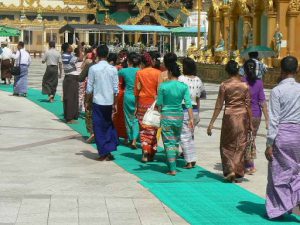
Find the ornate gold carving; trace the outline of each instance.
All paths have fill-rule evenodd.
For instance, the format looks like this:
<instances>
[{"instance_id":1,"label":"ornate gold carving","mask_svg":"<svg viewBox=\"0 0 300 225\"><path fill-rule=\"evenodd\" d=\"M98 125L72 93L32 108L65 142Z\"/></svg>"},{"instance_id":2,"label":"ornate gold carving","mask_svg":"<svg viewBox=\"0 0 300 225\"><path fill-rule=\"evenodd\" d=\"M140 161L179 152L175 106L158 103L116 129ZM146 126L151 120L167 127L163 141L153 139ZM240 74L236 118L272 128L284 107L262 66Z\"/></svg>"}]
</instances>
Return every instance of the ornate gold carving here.
<instances>
[{"instance_id":1,"label":"ornate gold carving","mask_svg":"<svg viewBox=\"0 0 300 225\"><path fill-rule=\"evenodd\" d=\"M148 3L153 10L157 10L159 7L159 2L158 2L151 0L143 0L145 1L138 2L136 5L140 11L145 7L146 7L146 6Z\"/></svg>"},{"instance_id":2,"label":"ornate gold carving","mask_svg":"<svg viewBox=\"0 0 300 225\"><path fill-rule=\"evenodd\" d=\"M0 23L2 25L6 25L19 28L21 29L29 26L32 27L39 27L42 29L43 27L46 28L60 29L59 28L68 23L75 24L81 23L76 21L71 21L67 22L66 20L60 21L55 20L53 21L48 21L45 19L42 21L36 19L32 21L33 20L28 20L27 18L21 21L20 19L10 20L6 18L6 19L1 20Z\"/></svg>"},{"instance_id":3,"label":"ornate gold carving","mask_svg":"<svg viewBox=\"0 0 300 225\"><path fill-rule=\"evenodd\" d=\"M153 16L158 23L164 26L167 26L168 25L168 21L164 19L156 12L155 12Z\"/></svg>"},{"instance_id":4,"label":"ornate gold carving","mask_svg":"<svg viewBox=\"0 0 300 225\"><path fill-rule=\"evenodd\" d=\"M228 52L226 51L218 51L220 52L215 52L215 61L217 64L221 64L223 65L227 63L228 61Z\"/></svg>"},{"instance_id":5,"label":"ornate gold carving","mask_svg":"<svg viewBox=\"0 0 300 225\"><path fill-rule=\"evenodd\" d=\"M43 11L45 13L50 13L61 14L65 13L72 14L96 14L96 8L90 9L85 5L83 8L77 7L79 6L71 7L68 6L64 7L58 6L54 7L50 6L44 7L40 6L38 7L30 6L24 7L26 6L17 6L12 4L10 5L0 5L0 12L8 12L6 11L15 12L19 12L23 10L27 12L32 12L36 13L38 10L39 9Z\"/></svg>"},{"instance_id":6,"label":"ornate gold carving","mask_svg":"<svg viewBox=\"0 0 300 225\"><path fill-rule=\"evenodd\" d=\"M136 17L132 17L128 19L125 23L125 24L134 25L135 25L143 19L147 14L145 11L143 11Z\"/></svg>"},{"instance_id":7,"label":"ornate gold carving","mask_svg":"<svg viewBox=\"0 0 300 225\"><path fill-rule=\"evenodd\" d=\"M220 15L220 8L218 2L217 2L214 0L212 2L212 12L215 17L219 17Z\"/></svg>"},{"instance_id":8,"label":"ornate gold carving","mask_svg":"<svg viewBox=\"0 0 300 225\"><path fill-rule=\"evenodd\" d=\"M235 14L233 13L236 8L237 8L240 14L245 15L249 13L249 10L247 4L247 0L234 0L231 4L231 10L230 8L231 14Z\"/></svg>"},{"instance_id":9,"label":"ornate gold carving","mask_svg":"<svg viewBox=\"0 0 300 225\"><path fill-rule=\"evenodd\" d=\"M288 11L291 12L299 12L300 10L300 4L299 0L292 0L289 2Z\"/></svg>"},{"instance_id":10,"label":"ornate gold carving","mask_svg":"<svg viewBox=\"0 0 300 225\"><path fill-rule=\"evenodd\" d=\"M23 0L23 5L24 3L24 1L30 6L31 6L35 3L37 3L37 5L40 5L40 0L27 0Z\"/></svg>"},{"instance_id":11,"label":"ornate gold carving","mask_svg":"<svg viewBox=\"0 0 300 225\"><path fill-rule=\"evenodd\" d=\"M264 0L264 6L266 11L269 12L274 11L274 7L273 0Z\"/></svg>"},{"instance_id":12,"label":"ornate gold carving","mask_svg":"<svg viewBox=\"0 0 300 225\"><path fill-rule=\"evenodd\" d=\"M187 15L188 16L190 16L190 11L185 8L187 7L182 6L181 11L183 13Z\"/></svg>"},{"instance_id":13,"label":"ornate gold carving","mask_svg":"<svg viewBox=\"0 0 300 225\"><path fill-rule=\"evenodd\" d=\"M97 10L100 11L108 11L108 9L104 7L98 2L97 3Z\"/></svg>"},{"instance_id":14,"label":"ornate gold carving","mask_svg":"<svg viewBox=\"0 0 300 225\"><path fill-rule=\"evenodd\" d=\"M107 25L117 25L117 22L109 17L108 13L106 12L104 20L104 24Z\"/></svg>"},{"instance_id":15,"label":"ornate gold carving","mask_svg":"<svg viewBox=\"0 0 300 225\"><path fill-rule=\"evenodd\" d=\"M87 4L87 0L64 0L64 4L75 5L86 5Z\"/></svg>"}]
</instances>

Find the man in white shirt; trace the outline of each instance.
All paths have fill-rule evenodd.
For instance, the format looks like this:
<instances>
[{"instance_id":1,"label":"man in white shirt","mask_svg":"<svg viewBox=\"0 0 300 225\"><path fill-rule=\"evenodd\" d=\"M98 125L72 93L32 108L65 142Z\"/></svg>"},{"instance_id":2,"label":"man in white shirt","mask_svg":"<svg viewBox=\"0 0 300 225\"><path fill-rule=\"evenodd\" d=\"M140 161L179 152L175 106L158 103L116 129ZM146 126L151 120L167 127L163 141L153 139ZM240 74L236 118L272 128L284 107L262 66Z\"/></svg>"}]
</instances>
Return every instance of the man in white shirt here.
<instances>
[{"instance_id":1,"label":"man in white shirt","mask_svg":"<svg viewBox=\"0 0 300 225\"><path fill-rule=\"evenodd\" d=\"M4 82L4 84L10 84L11 82L12 75L11 73L12 61L12 57L13 55L11 49L7 48L8 44L7 42L2 42L1 44L2 52L0 56L1 60L1 80L5 81Z\"/></svg>"},{"instance_id":2,"label":"man in white shirt","mask_svg":"<svg viewBox=\"0 0 300 225\"><path fill-rule=\"evenodd\" d=\"M19 42L17 47L18 49L18 51L12 56L15 60L15 66L19 66L20 68L20 75L15 76L14 85L14 90L13 95L16 96L20 96L27 97L28 83L28 69L31 63L31 57L29 53L24 48L24 42Z\"/></svg>"},{"instance_id":3,"label":"man in white shirt","mask_svg":"<svg viewBox=\"0 0 300 225\"><path fill-rule=\"evenodd\" d=\"M97 48L97 54L99 58L99 62L91 67L90 67L88 75L87 92L89 94L93 94L93 124L96 144L100 156L99 161L107 161L115 159L111 153L111 152L116 151L118 143L118 137L117 132L113 125L112 116L113 111L116 111L117 97L119 89L118 88L118 73L116 68L107 62L107 58L109 51L108 47L106 45L102 45Z\"/></svg>"}]
</instances>

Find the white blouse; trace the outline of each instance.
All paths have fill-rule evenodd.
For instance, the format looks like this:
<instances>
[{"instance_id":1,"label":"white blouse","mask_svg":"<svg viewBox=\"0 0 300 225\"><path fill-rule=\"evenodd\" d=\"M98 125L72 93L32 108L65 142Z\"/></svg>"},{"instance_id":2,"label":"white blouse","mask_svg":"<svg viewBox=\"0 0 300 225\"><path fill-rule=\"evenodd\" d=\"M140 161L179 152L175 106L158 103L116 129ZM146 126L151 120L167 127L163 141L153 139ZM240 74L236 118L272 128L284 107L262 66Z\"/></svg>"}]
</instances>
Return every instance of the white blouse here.
<instances>
[{"instance_id":1,"label":"white blouse","mask_svg":"<svg viewBox=\"0 0 300 225\"><path fill-rule=\"evenodd\" d=\"M187 76L183 75L181 75L178 80L188 85L189 86L190 94L192 102L192 105L197 105L197 103L196 99L201 97L201 93L205 91L204 85L199 77L194 76L194 77Z\"/></svg>"}]
</instances>

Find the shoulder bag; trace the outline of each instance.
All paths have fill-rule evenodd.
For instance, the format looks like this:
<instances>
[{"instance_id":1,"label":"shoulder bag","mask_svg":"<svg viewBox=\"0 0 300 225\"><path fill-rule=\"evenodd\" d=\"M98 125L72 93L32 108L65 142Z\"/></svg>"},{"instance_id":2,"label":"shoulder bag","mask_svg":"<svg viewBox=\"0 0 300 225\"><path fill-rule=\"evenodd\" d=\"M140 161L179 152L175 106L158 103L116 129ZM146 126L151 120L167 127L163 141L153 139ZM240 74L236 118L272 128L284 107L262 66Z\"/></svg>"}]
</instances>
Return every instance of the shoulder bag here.
<instances>
[{"instance_id":1,"label":"shoulder bag","mask_svg":"<svg viewBox=\"0 0 300 225\"><path fill-rule=\"evenodd\" d=\"M161 115L156 109L155 111L156 100L149 109L148 109L143 118L142 124L159 128L160 127Z\"/></svg>"},{"instance_id":2,"label":"shoulder bag","mask_svg":"<svg viewBox=\"0 0 300 225\"><path fill-rule=\"evenodd\" d=\"M19 64L12 67L11 70L11 74L14 76L19 76L21 73L20 65L21 63L21 51L19 51L20 53L19 60Z\"/></svg>"}]
</instances>

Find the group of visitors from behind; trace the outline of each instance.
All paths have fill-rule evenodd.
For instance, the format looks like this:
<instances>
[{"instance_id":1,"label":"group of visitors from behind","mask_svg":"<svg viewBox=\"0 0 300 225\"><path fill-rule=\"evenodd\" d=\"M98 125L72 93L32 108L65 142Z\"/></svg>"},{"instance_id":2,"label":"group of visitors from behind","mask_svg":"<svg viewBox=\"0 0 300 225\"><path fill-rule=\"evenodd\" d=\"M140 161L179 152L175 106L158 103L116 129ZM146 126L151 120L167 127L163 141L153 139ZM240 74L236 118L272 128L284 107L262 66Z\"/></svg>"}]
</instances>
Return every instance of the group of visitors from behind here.
<instances>
[{"instance_id":1,"label":"group of visitors from behind","mask_svg":"<svg viewBox=\"0 0 300 225\"><path fill-rule=\"evenodd\" d=\"M292 213L294 208L300 205L300 178L299 174L300 156L299 152L300 140L300 84L296 82L295 77L298 71L298 62L295 57L289 56L282 59L281 64L281 82L271 91L269 109L268 111L267 106L265 94L264 95L262 76L266 71L264 66L259 60L251 58L251 56L257 59L258 53L251 53L249 58L240 69L236 61L229 61L226 66L226 70L230 78L221 84L213 116L207 130L208 135L212 135L212 131L214 123L225 104L224 114L222 121L220 148L223 171L225 179L231 182L241 182L245 173L251 175L256 172L254 161L256 157L256 150L255 139L260 125L262 113L264 114L266 126L268 130L265 156L269 162L268 167L268 179L266 201L266 209L268 217L272 219L280 217L287 213Z\"/></svg>"},{"instance_id":2,"label":"group of visitors from behind","mask_svg":"<svg viewBox=\"0 0 300 225\"><path fill-rule=\"evenodd\" d=\"M196 149L194 145L194 125L199 122L200 97L206 95L203 84L197 75L195 62L189 58L183 59L183 74L177 63L177 56L172 53L165 54L162 64L159 53L152 52L130 53L124 50L118 54L110 53L107 45L101 45L96 48L85 49L79 45L74 51L70 44L66 43L62 45L62 55L55 50L55 42L49 42L49 49L43 57L42 61L48 65L43 80L43 93L48 95L50 103L54 101L58 78L64 70L63 91L63 98L64 116L66 123L75 123L79 117L80 111L85 112L86 127L91 136L87 139L87 143L96 142L99 154L99 161L109 161L114 159L112 152L117 150L120 141L131 148L136 150L139 142L142 148L141 161L145 163L154 161L157 150L157 143L161 133L167 158L168 168L167 174L176 175L176 159L181 145L186 162L185 168L190 169L195 166L197 158ZM155 110L159 110L161 114L161 128L143 122L144 116L151 107Z\"/></svg>"},{"instance_id":3,"label":"group of visitors from behind","mask_svg":"<svg viewBox=\"0 0 300 225\"><path fill-rule=\"evenodd\" d=\"M75 49L68 43L62 44L62 54L55 49L55 42L49 42L49 49L41 59L47 66L43 79L42 92L49 97L49 102L54 102L58 80L64 71L63 90L63 102L65 123L75 123L83 111L89 135L88 143L96 142L100 161L114 160L113 152L121 142L132 149L137 149L139 142L141 146L141 161L145 163L154 161L157 150L158 139L162 136L167 166L166 174L176 176L176 161L181 147L186 164L183 168L190 169L195 167L197 159L194 130L200 119L200 99L206 97L204 86L198 75L195 61L187 57L182 59L182 70L178 64L177 56L173 53L168 53L161 59L158 52L129 53L125 49L118 54L110 53L106 45L88 47L82 44ZM281 82L271 91L269 109L268 108L262 79L266 71L266 66L258 60L258 52L252 52L241 68L236 61L230 60L224 68L230 77L221 83L213 115L206 133L211 136L215 122L224 107L221 130L220 147L223 174L226 181L240 183L245 175L253 175L256 171L255 162L257 149L255 141L261 122L262 114L265 118L265 125L268 131L265 155L269 163L266 207L268 218L276 218L292 212L293 208L300 205L300 178L299 174L300 156L299 152L300 140L300 84L294 79L298 71L298 60L290 55L281 60ZM19 72L14 75L14 95L27 96L28 70L31 60L29 53L25 51L23 42L19 42L17 51L14 55L5 42L2 42L1 65L1 78L5 84L10 84L12 76L11 72L13 67L19 67ZM144 122L150 112L154 116L159 114L160 126Z\"/></svg>"},{"instance_id":4,"label":"group of visitors from behind","mask_svg":"<svg viewBox=\"0 0 300 225\"><path fill-rule=\"evenodd\" d=\"M13 96L20 96L27 97L28 85L28 69L31 63L31 57L28 51L26 51L24 47L25 47L24 42L19 42L17 46L17 50L14 54L8 46L8 43L5 41L1 43L1 52L0 56L1 64L1 79L5 84L10 85L12 77L14 76L13 92Z\"/></svg>"}]
</instances>

